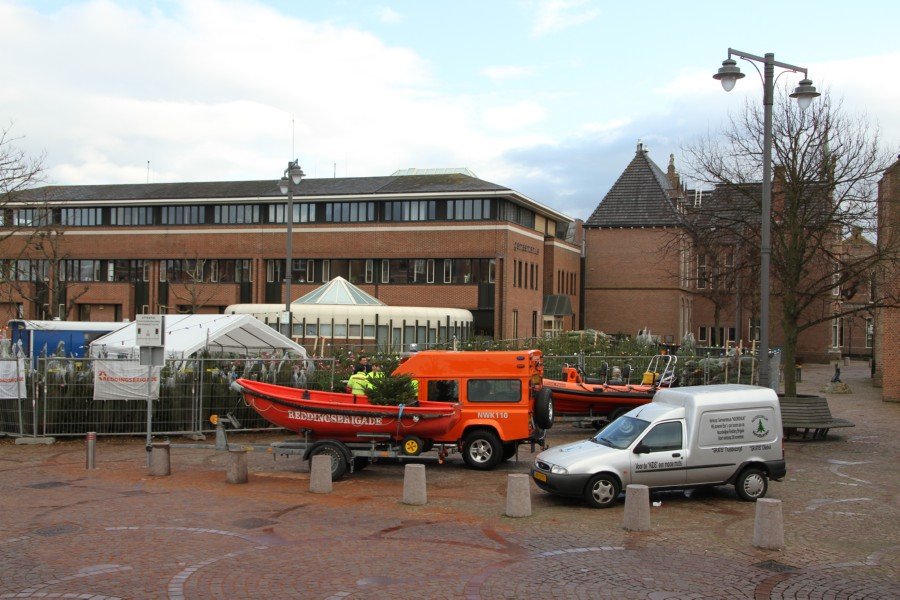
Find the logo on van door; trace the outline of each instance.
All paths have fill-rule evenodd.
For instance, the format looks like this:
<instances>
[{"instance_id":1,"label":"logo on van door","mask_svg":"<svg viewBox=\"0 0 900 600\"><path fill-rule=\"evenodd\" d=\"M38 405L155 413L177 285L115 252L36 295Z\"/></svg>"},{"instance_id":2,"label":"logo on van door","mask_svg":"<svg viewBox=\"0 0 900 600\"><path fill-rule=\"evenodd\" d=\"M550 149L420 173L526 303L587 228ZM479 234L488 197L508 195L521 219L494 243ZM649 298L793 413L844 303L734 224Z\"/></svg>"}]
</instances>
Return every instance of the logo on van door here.
<instances>
[{"instance_id":1,"label":"logo on van door","mask_svg":"<svg viewBox=\"0 0 900 600\"><path fill-rule=\"evenodd\" d=\"M770 431L767 425L768 418L763 415L758 415L751 418L752 430L753 435L759 438L763 438L768 436Z\"/></svg>"}]
</instances>

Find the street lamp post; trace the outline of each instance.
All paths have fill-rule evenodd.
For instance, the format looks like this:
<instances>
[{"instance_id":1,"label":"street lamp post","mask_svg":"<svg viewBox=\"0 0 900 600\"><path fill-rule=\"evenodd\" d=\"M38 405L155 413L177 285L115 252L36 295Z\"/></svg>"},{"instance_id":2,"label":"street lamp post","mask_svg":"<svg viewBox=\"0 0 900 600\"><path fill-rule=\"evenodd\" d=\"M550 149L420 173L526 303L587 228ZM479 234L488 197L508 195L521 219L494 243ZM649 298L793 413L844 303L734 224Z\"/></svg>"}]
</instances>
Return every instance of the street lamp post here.
<instances>
[{"instance_id":1,"label":"street lamp post","mask_svg":"<svg viewBox=\"0 0 900 600\"><path fill-rule=\"evenodd\" d=\"M763 101L764 109L764 127L761 224L760 320L760 340L758 352L759 362L759 384L770 388L769 347L769 285L771 242L771 215L772 123L774 88L774 70L776 66L791 72L801 72L804 77L790 96L797 99L800 109L804 111L819 94L808 77L807 69L774 60L774 53L767 53L762 57L729 48L727 58L713 78L719 80L725 92L732 91L738 79L744 77L732 56L763 64L764 68L762 76L764 91Z\"/></svg>"},{"instance_id":2,"label":"street lamp post","mask_svg":"<svg viewBox=\"0 0 900 600\"><path fill-rule=\"evenodd\" d=\"M284 283L285 313L282 323L285 329L284 334L288 337L292 337L291 285L292 281L292 245L293 201L294 187L298 185L305 174L296 159L289 162L279 183L279 189L282 195L287 195L287 202L285 219L287 224L286 241L286 263Z\"/></svg>"}]
</instances>

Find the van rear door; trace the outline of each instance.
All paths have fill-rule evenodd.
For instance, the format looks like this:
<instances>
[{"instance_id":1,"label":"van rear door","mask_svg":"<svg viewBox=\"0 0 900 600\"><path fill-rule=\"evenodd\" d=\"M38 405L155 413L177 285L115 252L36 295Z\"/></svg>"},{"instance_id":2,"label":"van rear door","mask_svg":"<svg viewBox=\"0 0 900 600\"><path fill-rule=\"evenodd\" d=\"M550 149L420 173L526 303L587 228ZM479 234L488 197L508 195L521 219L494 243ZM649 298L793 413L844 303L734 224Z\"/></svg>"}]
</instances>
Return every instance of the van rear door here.
<instances>
[{"instance_id":1,"label":"van rear door","mask_svg":"<svg viewBox=\"0 0 900 600\"><path fill-rule=\"evenodd\" d=\"M646 485L650 487L681 486L686 482L685 469L686 461L685 438L685 420L674 420L656 423L632 446L631 461L632 483ZM640 449L639 453L633 452Z\"/></svg>"}]
</instances>

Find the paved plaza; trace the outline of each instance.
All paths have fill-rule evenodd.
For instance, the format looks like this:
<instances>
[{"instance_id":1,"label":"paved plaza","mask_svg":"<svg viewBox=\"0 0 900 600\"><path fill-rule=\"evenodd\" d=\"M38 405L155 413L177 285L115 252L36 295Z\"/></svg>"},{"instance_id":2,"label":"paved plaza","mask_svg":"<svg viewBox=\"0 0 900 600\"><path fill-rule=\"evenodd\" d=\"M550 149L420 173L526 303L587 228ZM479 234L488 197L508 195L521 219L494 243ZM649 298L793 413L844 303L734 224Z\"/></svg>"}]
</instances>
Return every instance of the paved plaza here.
<instances>
[{"instance_id":1,"label":"paved plaza","mask_svg":"<svg viewBox=\"0 0 900 600\"><path fill-rule=\"evenodd\" d=\"M173 448L170 477L150 477L142 438L102 439L97 443L96 470L86 471L84 440L63 440L48 446L15 445L11 439L0 439L0 598L271 598L352 599L643 598L659 600L677 598L899 598L900 524L898 517L900 405L883 403L868 379L868 364L861 362L842 368L842 378L854 391L849 395L827 395L833 415L856 423L856 428L833 430L825 441L789 441L786 445L788 475L784 481L771 483L768 497L783 500L786 548L778 552L752 547L755 505L737 501L732 487L693 493L670 492L651 495L651 531L636 533L622 530L624 502L608 510L591 510L576 501L549 496L532 486L532 517L514 519L503 516L508 474L527 472L533 455L523 449L518 460L489 473L464 469L458 455L443 465L426 461L428 504L421 506L402 505L403 466L377 463L336 483L332 494L310 494L308 465L297 458L277 459L263 452L249 454L250 480L246 486L226 483L226 457L213 451ZM800 392L819 392L833 374L833 367L809 365L804 370ZM591 432L562 423L553 429L551 445L586 437Z\"/></svg>"}]
</instances>

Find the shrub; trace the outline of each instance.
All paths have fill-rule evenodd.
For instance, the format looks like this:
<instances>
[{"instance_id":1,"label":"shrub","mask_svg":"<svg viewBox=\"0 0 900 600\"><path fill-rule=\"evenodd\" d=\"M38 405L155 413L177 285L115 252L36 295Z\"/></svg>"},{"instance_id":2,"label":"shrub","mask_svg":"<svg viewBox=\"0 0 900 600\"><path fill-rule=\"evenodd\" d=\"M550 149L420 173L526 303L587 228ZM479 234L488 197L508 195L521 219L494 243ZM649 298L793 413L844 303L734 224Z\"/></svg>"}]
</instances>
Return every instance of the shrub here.
<instances>
[{"instance_id":1,"label":"shrub","mask_svg":"<svg viewBox=\"0 0 900 600\"><path fill-rule=\"evenodd\" d=\"M370 387L366 390L366 394L371 404L396 406L401 404L412 405L416 403L417 393L417 386L409 375L398 375L385 374L385 375L372 378Z\"/></svg>"}]
</instances>

